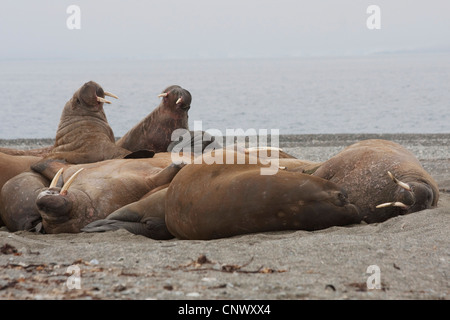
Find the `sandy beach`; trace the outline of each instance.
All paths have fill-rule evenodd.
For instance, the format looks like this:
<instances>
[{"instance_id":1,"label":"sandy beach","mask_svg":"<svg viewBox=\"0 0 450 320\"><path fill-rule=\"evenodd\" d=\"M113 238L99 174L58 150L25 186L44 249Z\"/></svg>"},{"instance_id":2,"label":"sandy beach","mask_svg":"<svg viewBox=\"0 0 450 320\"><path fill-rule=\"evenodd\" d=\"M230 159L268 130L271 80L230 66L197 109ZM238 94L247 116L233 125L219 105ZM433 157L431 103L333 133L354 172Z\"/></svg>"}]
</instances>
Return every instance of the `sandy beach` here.
<instances>
[{"instance_id":1,"label":"sandy beach","mask_svg":"<svg viewBox=\"0 0 450 320\"><path fill-rule=\"evenodd\" d=\"M403 299L450 299L450 134L343 134L339 135L292 135L280 137L280 148L299 158L315 161L326 160L350 144L363 139L380 138L398 142L413 152L439 185L440 199L437 208L394 218L382 223L335 227L314 232L296 231L260 233L208 241L154 240L132 234L124 230L94 234L68 234L46 235L22 231L11 233L4 227L0 229L0 299L126 299L203 300L218 299L235 300L370 299L394 300ZM0 147L34 148L52 144L50 139L38 140L0 140ZM380 281L379 288L370 288L375 275Z\"/></svg>"}]
</instances>

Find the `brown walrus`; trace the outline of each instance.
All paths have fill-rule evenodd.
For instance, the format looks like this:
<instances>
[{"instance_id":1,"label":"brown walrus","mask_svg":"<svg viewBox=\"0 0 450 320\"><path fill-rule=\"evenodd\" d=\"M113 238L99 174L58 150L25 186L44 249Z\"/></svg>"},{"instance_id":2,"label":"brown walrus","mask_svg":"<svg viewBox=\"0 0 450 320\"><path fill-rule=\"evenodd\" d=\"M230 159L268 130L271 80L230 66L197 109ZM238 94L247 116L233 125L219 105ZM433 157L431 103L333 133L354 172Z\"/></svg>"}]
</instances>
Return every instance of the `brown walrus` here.
<instances>
[{"instance_id":1,"label":"brown walrus","mask_svg":"<svg viewBox=\"0 0 450 320\"><path fill-rule=\"evenodd\" d=\"M59 168L64 167L72 167L59 160L45 159L32 165L32 171L23 173L14 177L7 182L1 191L0 196L0 218L3 217L4 222L10 231L25 230L31 230L35 228L41 220L41 216L36 207L36 198L41 191L49 186L51 180L54 176ZM113 189L117 183L119 191L122 184L120 181L120 174L124 174L123 179L127 179L127 175L130 171L149 170L148 167L151 166L161 169L167 166L173 162L171 153L157 153L152 159L135 159L135 162L128 160L125 165L122 159L118 159L82 165L77 166L89 168L91 172L99 171L98 181L93 181L92 184L97 187L103 183L107 183L109 178L100 178L105 171L107 177L114 174L108 172L108 170L117 170L114 175L114 184L105 186L105 190ZM181 154L182 161L190 162L195 154ZM153 169L146 173L142 173L140 179L144 179ZM95 175L93 173L88 175L87 179ZM130 202L136 201L130 195ZM106 216L99 216L98 219L106 217ZM82 179L85 174L77 179Z\"/></svg>"},{"instance_id":2,"label":"brown walrus","mask_svg":"<svg viewBox=\"0 0 450 320\"><path fill-rule=\"evenodd\" d=\"M118 97L103 90L101 86L92 81L84 84L80 89L75 92L73 96L66 104L63 110L56 135L54 147L45 158L62 159L72 164L90 163L110 159L123 158L131 153L130 151L116 146L113 131L109 125L103 107L104 103L110 103L104 96Z\"/></svg>"},{"instance_id":3,"label":"brown walrus","mask_svg":"<svg viewBox=\"0 0 450 320\"><path fill-rule=\"evenodd\" d=\"M409 151L399 144L391 141L376 139L371 139L358 142L348 147L320 165L313 175L333 182L344 188L348 193L349 200L359 208L363 220L369 223L384 221L395 216L414 212L437 206L439 195L438 185L422 166L417 158Z\"/></svg>"},{"instance_id":4,"label":"brown walrus","mask_svg":"<svg viewBox=\"0 0 450 320\"><path fill-rule=\"evenodd\" d=\"M108 159L130 157L152 157L154 152L145 150L134 153L116 146L113 132L108 123L103 108L103 103L110 103L104 96L117 97L113 94L104 91L97 83L91 81L86 83L74 93L73 97L66 103L62 113L54 145L50 148L45 148L21 152L10 148L11 153L17 155L15 159L10 155L8 159L9 163L16 163L13 170L0 168L0 180L5 182L13 177L12 172L16 175L30 169L26 156L20 156L16 154L38 154L43 157L40 161L45 163L49 159L59 159L71 163L89 163ZM45 179L31 172L25 175L20 175L13 180L13 184L9 184L7 190L3 190L0 199L0 216L9 216L8 212L2 212L7 204L16 203L9 201L3 204L1 199L9 198L8 189L12 192L19 187L24 192L23 206L13 207L19 217L23 215L25 219L20 218L15 221L8 218L6 223L15 230L24 228L29 230L30 226L29 221L33 222L38 219L28 213L34 206L32 202L28 203L34 196L37 186L41 186ZM32 160L34 165L38 165L39 158L33 156ZM5 210L13 210L10 206ZM26 181L19 181L22 177ZM37 181L30 181L35 177ZM26 165L19 166L20 162ZM17 194L11 197L16 198Z\"/></svg>"},{"instance_id":5,"label":"brown walrus","mask_svg":"<svg viewBox=\"0 0 450 320\"><path fill-rule=\"evenodd\" d=\"M116 158L122 158L132 153L115 145L115 138L112 130L108 123L103 107L104 103L112 103L104 98L105 96L118 97L111 93L105 92L101 86L93 81L89 81L76 91L73 96L66 104L62 112L56 135L54 146L31 150L18 150L3 148L0 151L14 155L33 155L55 159L61 159L73 164L84 163L88 163Z\"/></svg>"},{"instance_id":6,"label":"brown walrus","mask_svg":"<svg viewBox=\"0 0 450 320\"><path fill-rule=\"evenodd\" d=\"M156 192L152 191L137 202L132 203L119 209L112 213L105 219L98 220L91 223L82 229L83 232L102 232L116 230L122 228L136 235L142 235L150 238L159 240L170 239L174 237L168 230L165 221L165 196L168 188L165 188ZM316 164L309 161L304 161L297 159L277 148L245 148L234 145L229 149L223 150L213 139L207 138L198 148L203 152L206 147L219 149L218 153L222 153L232 149L238 149L244 154L250 155L256 158L270 159L274 160L272 152L276 151L279 158L280 164L288 165L291 170L303 171ZM194 140L195 140L193 132L190 132L191 138L184 138L180 147L183 148L191 146L190 151L195 150ZM194 152L192 155L185 156L180 160L186 163L193 163L198 152ZM157 153L154 158L167 157L169 153ZM179 147L176 142L170 148L176 153ZM201 132L195 132L196 136L202 134ZM205 141L211 141L207 145ZM283 166L283 170L288 169Z\"/></svg>"},{"instance_id":7,"label":"brown walrus","mask_svg":"<svg viewBox=\"0 0 450 320\"><path fill-rule=\"evenodd\" d=\"M159 158L157 159L130 159L108 160L96 163L71 166L61 166L64 170L62 177L65 182L62 188L57 186L60 180L57 174L49 188L42 188L35 199L36 206L42 219L42 226L46 233L77 233L82 228L93 221L104 218L116 210L130 203L137 201L152 190L169 184L173 177L182 166L171 164L170 158ZM44 170L43 174L49 174L62 165L54 163Z\"/></svg>"},{"instance_id":8,"label":"brown walrus","mask_svg":"<svg viewBox=\"0 0 450 320\"><path fill-rule=\"evenodd\" d=\"M250 156L247 152L245 164L226 164L208 163L186 165L173 179L167 190L165 211L166 223L169 232L180 239L210 239L227 237L249 233L284 230L315 230L340 225L346 225L360 222L358 210L355 206L349 203L344 190L332 182L298 172L280 170L274 175L261 175L262 163L250 164ZM217 159L217 154L212 156ZM225 159L225 151L222 158Z\"/></svg>"},{"instance_id":9,"label":"brown walrus","mask_svg":"<svg viewBox=\"0 0 450 320\"><path fill-rule=\"evenodd\" d=\"M41 161L31 166L33 170L24 172L8 180L3 187L0 194L0 216L9 231L40 229L38 225L42 220L41 214L36 205L36 199L41 192L49 188L50 182L60 168L65 168L65 173L60 179L66 181L77 169L86 168L84 172L78 178L73 190L87 188L81 192L90 195L93 205L98 201L102 201L103 205L98 207L95 216L90 221L86 220L86 224L94 220L103 218L113 211L124 205L138 200L153 188L150 184L148 190L142 187L148 184L149 176L154 175L172 163L171 157L167 154L159 154L158 157L146 159L117 159L88 164L76 165L69 165L59 160L51 160ZM112 199L109 209L103 212L112 194L118 194L119 200ZM126 194L130 191L140 190L134 194ZM104 189L105 195L101 194ZM128 186L126 191L124 186ZM122 204L117 207L117 203Z\"/></svg>"},{"instance_id":10,"label":"brown walrus","mask_svg":"<svg viewBox=\"0 0 450 320\"><path fill-rule=\"evenodd\" d=\"M25 171L29 170L31 165L36 163L42 159L40 157L26 156L14 156L0 153L0 191L5 183L12 178L16 176ZM0 214L0 226L4 225ZM1 197L0 200L0 208L2 207L1 202Z\"/></svg>"},{"instance_id":11,"label":"brown walrus","mask_svg":"<svg viewBox=\"0 0 450 320\"><path fill-rule=\"evenodd\" d=\"M43 176L33 171L25 171L7 181L2 188L0 195L0 217L7 228L12 232L22 230L32 231L38 224L42 220L37 210L35 202L37 196L41 190L49 185L49 180Z\"/></svg>"},{"instance_id":12,"label":"brown walrus","mask_svg":"<svg viewBox=\"0 0 450 320\"><path fill-rule=\"evenodd\" d=\"M159 96L163 98L159 106L137 124L116 142L117 146L131 151L146 150L152 150L155 152L166 152L172 141L172 133L177 129L188 129L188 112L192 99L191 94L186 90L177 85L173 85L165 89Z\"/></svg>"},{"instance_id":13,"label":"brown walrus","mask_svg":"<svg viewBox=\"0 0 450 320\"><path fill-rule=\"evenodd\" d=\"M116 230L122 228L136 235L142 235L150 238L159 240L170 239L174 237L168 230L165 221L165 196L168 188L164 188L163 190L153 191L138 201L130 204L119 209L112 213L105 219L94 221L85 227L80 231L87 232L102 232ZM201 132L189 132L190 138L185 138L179 147L176 142L168 148L174 151L172 155L179 150L177 147L185 148L187 146L189 150L193 151L197 147L200 154L209 146L213 148L218 148L220 153L226 152L229 148L224 150L211 139L207 139L197 146L194 145L195 136L205 134ZM275 149L280 159L288 162L284 162L293 168L304 167L308 167L309 162L298 160L278 149ZM260 148L240 148L243 154L247 154L253 156L256 160L257 156L263 158L272 157L273 148L261 150ZM193 163L195 158L199 155L198 151L190 154L182 153L180 159L184 163ZM157 153L154 158L172 156L171 153ZM231 149L237 149L238 145L233 145ZM174 156L173 160L177 160Z\"/></svg>"}]
</instances>

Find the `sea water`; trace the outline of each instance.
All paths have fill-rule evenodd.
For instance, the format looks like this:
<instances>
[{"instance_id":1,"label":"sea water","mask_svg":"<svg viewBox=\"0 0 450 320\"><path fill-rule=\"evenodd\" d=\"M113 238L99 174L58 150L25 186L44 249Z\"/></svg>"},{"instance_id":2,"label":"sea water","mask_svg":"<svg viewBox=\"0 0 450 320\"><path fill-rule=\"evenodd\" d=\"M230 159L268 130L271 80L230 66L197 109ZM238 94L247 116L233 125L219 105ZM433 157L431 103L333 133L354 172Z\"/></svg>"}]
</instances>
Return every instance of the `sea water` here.
<instances>
[{"instance_id":1,"label":"sea water","mask_svg":"<svg viewBox=\"0 0 450 320\"><path fill-rule=\"evenodd\" d=\"M119 96L119 100L111 99L113 103L104 107L109 122L116 136L120 137L161 103L157 95L170 85L178 84L192 93L192 103L189 112L189 124L192 128L195 121L201 121L203 130L214 129L225 133L227 129L260 130L278 129L281 134L356 133L450 133L450 54L398 54L394 55L375 55L359 57L321 58L198 60L170 60L150 61L139 60L101 61L0 61L0 139L27 138L54 138L63 107L77 89L86 82L92 80L100 84L104 89Z\"/></svg>"}]
</instances>

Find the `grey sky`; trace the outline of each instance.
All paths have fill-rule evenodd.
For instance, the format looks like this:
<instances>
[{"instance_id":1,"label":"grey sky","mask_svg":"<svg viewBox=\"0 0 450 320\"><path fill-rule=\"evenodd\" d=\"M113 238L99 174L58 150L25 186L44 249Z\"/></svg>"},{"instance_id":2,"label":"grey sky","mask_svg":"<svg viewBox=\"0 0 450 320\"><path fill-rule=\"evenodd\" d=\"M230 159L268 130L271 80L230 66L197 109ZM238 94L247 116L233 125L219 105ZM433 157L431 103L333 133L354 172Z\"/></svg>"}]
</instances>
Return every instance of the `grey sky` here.
<instances>
[{"instance_id":1,"label":"grey sky","mask_svg":"<svg viewBox=\"0 0 450 320\"><path fill-rule=\"evenodd\" d=\"M16 0L5 0L0 4L0 59L90 59L205 58L311 56L320 55L355 55L389 51L420 50L450 50L450 0L409 1L403 0L320 0L316 1L282 0L183 0L126 1L112 0L79 1L55 0L23 1ZM66 10L71 3L81 7L81 30L69 30L66 26L67 15ZM366 12L367 7L374 4L381 8L381 30L367 30L366 21L369 16Z\"/></svg>"}]
</instances>

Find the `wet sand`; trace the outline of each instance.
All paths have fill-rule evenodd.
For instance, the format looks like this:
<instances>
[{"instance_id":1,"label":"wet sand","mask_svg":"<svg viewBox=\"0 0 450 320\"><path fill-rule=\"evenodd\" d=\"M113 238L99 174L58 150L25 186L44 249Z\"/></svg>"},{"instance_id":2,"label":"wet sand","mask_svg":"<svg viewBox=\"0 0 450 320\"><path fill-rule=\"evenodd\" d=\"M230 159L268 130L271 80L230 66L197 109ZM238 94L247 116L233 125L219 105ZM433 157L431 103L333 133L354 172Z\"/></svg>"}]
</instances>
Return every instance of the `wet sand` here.
<instances>
[{"instance_id":1,"label":"wet sand","mask_svg":"<svg viewBox=\"0 0 450 320\"><path fill-rule=\"evenodd\" d=\"M412 151L439 184L440 194L438 208L393 218L382 223L335 227L315 232L295 231L261 233L207 241L183 241L179 240L159 241L133 235L125 230L95 234L69 234L45 235L28 232L12 232L0 227L0 299L185 299L202 300L217 299L240 300L353 299L449 299L450 290L450 134L391 134L387 135L344 134L340 135L292 135L280 137L280 145L285 151L303 159L322 162L354 142L365 139L378 138L396 141ZM0 140L0 147L34 148L50 145L52 140L20 140ZM380 289L369 289L367 282L379 275ZM377 266L379 273L368 273L369 266Z\"/></svg>"}]
</instances>

